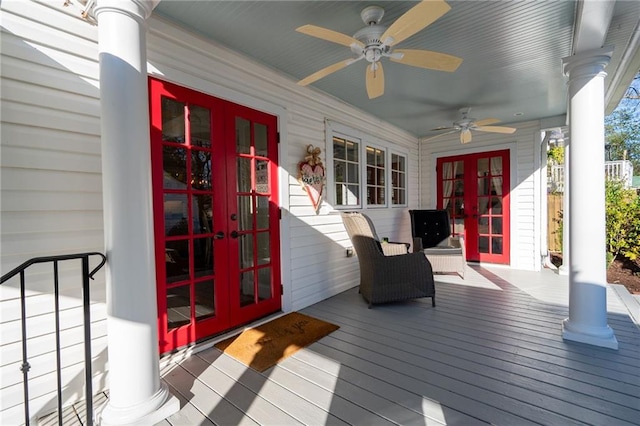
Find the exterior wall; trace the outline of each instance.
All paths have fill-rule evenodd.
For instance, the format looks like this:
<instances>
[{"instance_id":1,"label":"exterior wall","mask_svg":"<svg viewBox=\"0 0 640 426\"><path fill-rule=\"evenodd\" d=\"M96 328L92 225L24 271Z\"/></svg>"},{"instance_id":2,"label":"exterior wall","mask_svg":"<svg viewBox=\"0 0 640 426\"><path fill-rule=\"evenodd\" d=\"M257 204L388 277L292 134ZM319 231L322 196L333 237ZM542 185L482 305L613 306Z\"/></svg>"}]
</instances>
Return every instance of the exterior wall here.
<instances>
[{"instance_id":1,"label":"exterior wall","mask_svg":"<svg viewBox=\"0 0 640 426\"><path fill-rule=\"evenodd\" d=\"M504 134L473 132L473 141L467 145L460 144L458 134L454 133L437 139L421 143L420 169L422 169L420 199L422 208L436 208L436 159L442 157L502 149L510 149L511 165L511 259L510 266L515 269L532 270L539 270L541 266L540 247L541 242L540 235L540 160L539 156L541 137L541 131L549 127L547 120L517 123L509 126L518 128L514 134Z\"/></svg>"},{"instance_id":2,"label":"exterior wall","mask_svg":"<svg viewBox=\"0 0 640 426\"><path fill-rule=\"evenodd\" d=\"M0 236L1 240L0 267L3 274L32 257L90 251L103 251L103 230L101 180L99 79L97 28L79 18L79 9L57 2L8 0L2 2L2 115ZM239 55L208 42L154 16L149 22L148 55L150 74L231 101L278 115L280 128L281 194L283 217L281 224L283 310L297 310L359 284L357 257L345 258L345 248L351 246L338 213L326 199L317 215L297 180L297 163L303 159L308 143L321 148L325 160L327 118L384 140L408 153L408 207L370 210L380 235L410 242L410 222L407 209L418 207L418 141L415 137L313 89L299 87L292 80ZM45 267L28 274L28 316L37 329L29 338L32 416L45 413L55 405L55 359L52 305L52 275ZM22 387L18 284L10 281L0 288L0 383L0 424L19 424L22 414ZM63 347L63 382L66 403L81 398L83 376L80 283L75 272L62 265ZM92 284L94 392L107 387L105 276L100 274Z\"/></svg>"},{"instance_id":3,"label":"exterior wall","mask_svg":"<svg viewBox=\"0 0 640 426\"><path fill-rule=\"evenodd\" d=\"M62 2L36 3L10 0L2 2L1 64L1 147L0 267L2 275L32 257L103 250L103 234L100 145L100 124L96 28L71 15L73 11L62 8ZM28 351L30 365L31 414L55 405L55 355L52 266L30 267L27 274ZM19 280L13 279L0 287L0 424L18 424L23 418L22 360L20 327ZM84 381L83 337L81 299L80 261L60 263L62 374L65 401L77 399ZM106 385L106 324L104 275L101 271L92 284L92 321L94 390Z\"/></svg>"}]
</instances>

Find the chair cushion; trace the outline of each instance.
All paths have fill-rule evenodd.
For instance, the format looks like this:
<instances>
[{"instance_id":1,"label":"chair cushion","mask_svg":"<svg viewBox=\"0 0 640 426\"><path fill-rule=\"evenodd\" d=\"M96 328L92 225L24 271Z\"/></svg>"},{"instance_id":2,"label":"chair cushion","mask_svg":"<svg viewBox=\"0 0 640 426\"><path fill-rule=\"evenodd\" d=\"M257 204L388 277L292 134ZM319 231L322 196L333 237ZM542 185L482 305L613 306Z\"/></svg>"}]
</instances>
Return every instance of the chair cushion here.
<instances>
[{"instance_id":1,"label":"chair cushion","mask_svg":"<svg viewBox=\"0 0 640 426\"><path fill-rule=\"evenodd\" d=\"M433 247L431 248L425 249L422 251L426 254L441 255L456 255L454 254L462 255L462 250L461 248L451 247Z\"/></svg>"}]
</instances>

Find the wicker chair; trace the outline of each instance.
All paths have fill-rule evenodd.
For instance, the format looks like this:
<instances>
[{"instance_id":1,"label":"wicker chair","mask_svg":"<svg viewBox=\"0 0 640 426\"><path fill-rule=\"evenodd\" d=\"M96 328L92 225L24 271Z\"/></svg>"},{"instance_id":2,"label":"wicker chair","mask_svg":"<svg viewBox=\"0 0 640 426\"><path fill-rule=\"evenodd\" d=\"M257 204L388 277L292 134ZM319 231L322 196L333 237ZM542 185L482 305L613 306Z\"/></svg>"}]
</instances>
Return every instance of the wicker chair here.
<instances>
[{"instance_id":1,"label":"wicker chair","mask_svg":"<svg viewBox=\"0 0 640 426\"><path fill-rule=\"evenodd\" d=\"M381 243L377 237L372 222L366 215L356 212L344 212L342 218L346 229L354 246L360 265L360 292L365 300L369 303L369 309L374 304L426 297L432 297L432 306L435 306L435 288L431 265L425 256L421 253L408 253L406 244ZM401 249L405 251L400 254Z\"/></svg>"},{"instance_id":2,"label":"wicker chair","mask_svg":"<svg viewBox=\"0 0 640 426\"><path fill-rule=\"evenodd\" d=\"M432 265L433 273L447 273L452 272L457 273L464 279L466 264L466 256L464 239L462 236L450 237L450 228L448 214L446 210L409 210L411 216L413 239L413 252L423 252Z\"/></svg>"}]
</instances>

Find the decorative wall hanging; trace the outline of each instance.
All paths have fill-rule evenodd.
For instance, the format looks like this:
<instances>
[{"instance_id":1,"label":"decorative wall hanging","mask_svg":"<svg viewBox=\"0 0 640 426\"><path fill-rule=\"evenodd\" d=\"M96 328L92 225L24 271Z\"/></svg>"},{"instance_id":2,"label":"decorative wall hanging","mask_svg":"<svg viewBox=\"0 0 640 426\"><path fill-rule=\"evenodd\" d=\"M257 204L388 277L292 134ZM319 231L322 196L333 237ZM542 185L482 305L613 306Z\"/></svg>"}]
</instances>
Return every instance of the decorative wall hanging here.
<instances>
[{"instance_id":1,"label":"decorative wall hanging","mask_svg":"<svg viewBox=\"0 0 640 426\"><path fill-rule=\"evenodd\" d=\"M304 159L304 161L301 161L298 166L299 172L298 180L307 193L316 212L317 212L321 204L321 202L325 180L325 169L319 156L321 152L321 149L312 145L307 145L307 154Z\"/></svg>"}]
</instances>

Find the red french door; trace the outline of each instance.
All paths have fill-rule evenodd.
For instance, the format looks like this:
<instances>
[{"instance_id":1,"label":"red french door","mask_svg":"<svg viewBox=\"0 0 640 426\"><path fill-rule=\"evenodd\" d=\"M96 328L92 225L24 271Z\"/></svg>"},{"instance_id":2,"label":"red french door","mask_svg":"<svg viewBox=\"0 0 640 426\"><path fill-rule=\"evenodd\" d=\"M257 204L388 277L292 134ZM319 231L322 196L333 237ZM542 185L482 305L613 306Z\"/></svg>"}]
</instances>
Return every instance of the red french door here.
<instances>
[{"instance_id":1,"label":"red french door","mask_svg":"<svg viewBox=\"0 0 640 426\"><path fill-rule=\"evenodd\" d=\"M509 150L496 151L441 158L437 159L437 190L438 208L445 209L449 212L453 235L464 235L466 246L467 260L494 263L508 264L510 260L510 218L509 195L510 187Z\"/></svg>"},{"instance_id":2,"label":"red french door","mask_svg":"<svg viewBox=\"0 0 640 426\"><path fill-rule=\"evenodd\" d=\"M204 339L279 310L281 306L281 290L279 262L279 215L277 187L277 121L276 117L159 80L150 79L151 144L159 339L161 353Z\"/></svg>"}]
</instances>

